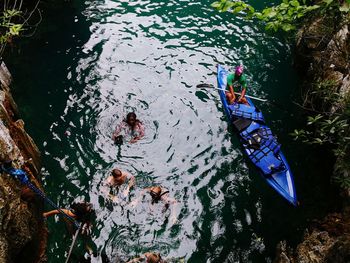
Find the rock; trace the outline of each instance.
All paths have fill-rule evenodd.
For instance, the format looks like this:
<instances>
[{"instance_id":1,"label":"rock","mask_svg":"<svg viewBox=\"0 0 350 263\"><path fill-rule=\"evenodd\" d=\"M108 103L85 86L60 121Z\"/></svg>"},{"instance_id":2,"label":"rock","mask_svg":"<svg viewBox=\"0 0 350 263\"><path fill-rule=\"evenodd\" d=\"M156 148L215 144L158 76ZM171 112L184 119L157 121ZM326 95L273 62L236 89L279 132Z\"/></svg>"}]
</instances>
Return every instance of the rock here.
<instances>
[{"instance_id":1,"label":"rock","mask_svg":"<svg viewBox=\"0 0 350 263\"><path fill-rule=\"evenodd\" d=\"M1 87L7 89L8 92L9 90L10 84L12 80L12 79L11 75L4 62L2 60L0 63L0 79Z\"/></svg>"},{"instance_id":2,"label":"rock","mask_svg":"<svg viewBox=\"0 0 350 263\"><path fill-rule=\"evenodd\" d=\"M346 97L350 89L350 74L346 75L342 80L341 87L340 85L339 92L340 96L344 98Z\"/></svg>"},{"instance_id":3,"label":"rock","mask_svg":"<svg viewBox=\"0 0 350 263\"><path fill-rule=\"evenodd\" d=\"M304 242L298 245L296 252L296 262L305 263L313 262L315 263L319 263L323 262L325 256L334 243L334 239L330 238L326 231L314 231L309 235L304 236Z\"/></svg>"},{"instance_id":4,"label":"rock","mask_svg":"<svg viewBox=\"0 0 350 263\"><path fill-rule=\"evenodd\" d=\"M287 245L285 241L283 241L279 243L277 247L277 256L274 261L274 263L294 263L293 258L290 254L290 252L287 247Z\"/></svg>"},{"instance_id":5,"label":"rock","mask_svg":"<svg viewBox=\"0 0 350 263\"><path fill-rule=\"evenodd\" d=\"M277 256L274 263L324 263L328 262L337 263L346 263L350 262L350 217L347 211L342 214L334 213L329 215L323 220L316 223L310 230L305 233L303 242L299 244L294 252L287 248L285 241L280 243L277 249Z\"/></svg>"},{"instance_id":6,"label":"rock","mask_svg":"<svg viewBox=\"0 0 350 263\"><path fill-rule=\"evenodd\" d=\"M339 238L328 251L324 261L326 262L333 263L346 263L350 262L350 238L349 236L346 236Z\"/></svg>"},{"instance_id":7,"label":"rock","mask_svg":"<svg viewBox=\"0 0 350 263\"><path fill-rule=\"evenodd\" d=\"M331 70L326 70L324 73L325 79L334 83L334 87L340 87L338 86L342 85L343 77L344 77L342 73L338 71L329 69ZM335 91L337 91L336 89Z\"/></svg>"},{"instance_id":8,"label":"rock","mask_svg":"<svg viewBox=\"0 0 350 263\"><path fill-rule=\"evenodd\" d=\"M349 33L348 26L346 23L344 26L340 28L332 38L328 44L326 50L325 48L325 53L330 55L329 56L328 60L333 62L334 64L335 62L335 68L342 69L344 73L348 73L349 72L345 70L349 68L349 63L348 56L347 47L349 39Z\"/></svg>"},{"instance_id":9,"label":"rock","mask_svg":"<svg viewBox=\"0 0 350 263\"><path fill-rule=\"evenodd\" d=\"M309 81L319 79L327 79L326 75L332 75L330 71L337 71L345 75L349 74L349 56L350 52L349 29L348 23L336 20L331 17L324 16L321 18L317 18L307 24L298 32L296 42L296 59L295 63L298 69L303 73L303 77ZM307 76L305 76L304 72L308 72ZM346 21L345 17L342 21Z\"/></svg>"},{"instance_id":10,"label":"rock","mask_svg":"<svg viewBox=\"0 0 350 263\"><path fill-rule=\"evenodd\" d=\"M0 262L46 262L45 253L47 234L46 227L43 221L42 212L43 201L33 195L29 199L28 191L19 181L3 173L0 176ZM17 107L10 93L11 76L8 71L3 61L0 65L0 81L1 85L0 94L0 161L11 159L15 167L24 169L28 174L31 180L37 187L41 188L39 173L40 169L40 154L37 147L31 138L26 132L24 128L24 122L18 118L18 112Z\"/></svg>"},{"instance_id":11,"label":"rock","mask_svg":"<svg viewBox=\"0 0 350 263\"><path fill-rule=\"evenodd\" d=\"M297 254L301 256L297 259L304 260L303 262L332 262L336 263L349 262L350 250L350 217L347 210L342 213L334 213L329 215L323 220L318 223L314 228L311 235L305 237L304 242L297 247ZM312 257L303 257L303 256L312 254ZM311 259L315 261L307 261Z\"/></svg>"},{"instance_id":12,"label":"rock","mask_svg":"<svg viewBox=\"0 0 350 263\"><path fill-rule=\"evenodd\" d=\"M330 119L343 113L343 119L345 110L349 111L350 97L350 43L349 20L348 15L324 15L318 18L310 18L297 34L296 45L296 54L294 63L297 69L301 72L301 76L304 86L306 97L305 101L312 105L313 109L331 115ZM275 263L325 263L329 262L340 263L350 262L350 189L339 191L342 196L343 212L330 214L306 230L303 240L294 250L288 248L286 244L281 243L278 247ZM337 151L343 153L338 155L334 170L333 178L340 178L348 181L350 174L350 144L339 145ZM342 136L350 136L350 128L344 129ZM334 101L333 94L340 94L339 99Z\"/></svg>"}]
</instances>

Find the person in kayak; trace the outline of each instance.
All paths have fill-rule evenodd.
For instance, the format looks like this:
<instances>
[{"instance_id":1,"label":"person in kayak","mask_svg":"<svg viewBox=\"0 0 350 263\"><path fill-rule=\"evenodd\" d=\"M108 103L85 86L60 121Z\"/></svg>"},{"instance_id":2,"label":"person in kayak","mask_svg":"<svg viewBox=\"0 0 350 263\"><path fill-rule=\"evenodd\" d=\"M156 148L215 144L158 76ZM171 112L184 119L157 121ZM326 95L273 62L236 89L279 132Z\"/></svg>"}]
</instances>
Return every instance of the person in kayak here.
<instances>
[{"instance_id":1,"label":"person in kayak","mask_svg":"<svg viewBox=\"0 0 350 263\"><path fill-rule=\"evenodd\" d=\"M154 187L144 188L140 194L141 195L129 204L134 208L143 197L148 192L151 198L151 204L152 206L159 203L160 202L164 204L164 207L162 211L163 212L167 211L170 206L171 205L172 205L172 209L170 219L172 224L173 224L177 221L175 212L177 205L177 201L169 196L169 191L159 186L152 186Z\"/></svg>"},{"instance_id":2,"label":"person in kayak","mask_svg":"<svg viewBox=\"0 0 350 263\"><path fill-rule=\"evenodd\" d=\"M227 79L227 85L228 91L226 91L226 96L229 104L233 104L236 100L236 95L234 91L233 85L236 81L240 84L241 88L241 94L237 101L239 103L248 104L248 103L245 97L246 90L247 86L247 82L245 74L243 72L244 70L242 65L235 67L235 73L228 74Z\"/></svg>"},{"instance_id":3,"label":"person in kayak","mask_svg":"<svg viewBox=\"0 0 350 263\"><path fill-rule=\"evenodd\" d=\"M121 144L123 139L123 136L131 136L130 144L131 143L135 143L145 135L145 131L144 126L140 120L138 120L136 114L133 112L131 112L127 114L126 119L116 126L115 130L112 136L113 141L114 141L119 144Z\"/></svg>"},{"instance_id":4,"label":"person in kayak","mask_svg":"<svg viewBox=\"0 0 350 263\"><path fill-rule=\"evenodd\" d=\"M145 253L139 257L138 257L126 262L127 263L136 263L140 262L151 263L166 263L166 261L164 261L159 253L151 252L147 252Z\"/></svg>"},{"instance_id":5,"label":"person in kayak","mask_svg":"<svg viewBox=\"0 0 350 263\"><path fill-rule=\"evenodd\" d=\"M135 185L135 177L132 175L126 172L122 171L118 169L113 169L110 176L106 179L106 185L110 187L117 188L115 189L119 190L119 187L126 183L127 179L128 180L128 184L127 188L123 191L123 197L127 197L129 193L131 188ZM118 201L118 197L110 194L108 192L108 195L112 200L116 202Z\"/></svg>"}]
</instances>

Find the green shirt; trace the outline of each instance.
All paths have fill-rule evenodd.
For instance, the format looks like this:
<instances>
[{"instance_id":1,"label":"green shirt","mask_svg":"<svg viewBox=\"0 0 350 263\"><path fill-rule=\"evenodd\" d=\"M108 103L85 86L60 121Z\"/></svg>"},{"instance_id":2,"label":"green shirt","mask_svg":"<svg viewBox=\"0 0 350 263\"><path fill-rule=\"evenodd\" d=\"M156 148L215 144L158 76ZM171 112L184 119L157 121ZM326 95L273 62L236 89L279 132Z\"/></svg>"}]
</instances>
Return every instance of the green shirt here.
<instances>
[{"instance_id":1,"label":"green shirt","mask_svg":"<svg viewBox=\"0 0 350 263\"><path fill-rule=\"evenodd\" d=\"M247 82L245 74L242 74L242 75L238 77L233 73L229 74L228 73L227 80L227 87L232 86L235 81L236 81L240 84L243 89L246 89L247 87Z\"/></svg>"}]
</instances>

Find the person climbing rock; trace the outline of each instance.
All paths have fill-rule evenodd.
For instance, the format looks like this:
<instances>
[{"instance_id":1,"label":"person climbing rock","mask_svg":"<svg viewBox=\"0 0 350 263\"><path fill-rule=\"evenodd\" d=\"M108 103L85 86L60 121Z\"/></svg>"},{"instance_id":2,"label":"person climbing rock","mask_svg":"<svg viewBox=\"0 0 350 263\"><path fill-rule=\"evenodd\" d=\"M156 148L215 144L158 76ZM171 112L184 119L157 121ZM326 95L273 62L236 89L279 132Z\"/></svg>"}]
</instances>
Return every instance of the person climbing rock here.
<instances>
[{"instance_id":1,"label":"person climbing rock","mask_svg":"<svg viewBox=\"0 0 350 263\"><path fill-rule=\"evenodd\" d=\"M122 194L123 198L126 198L129 194L130 190L135 184L135 177L132 175L124 171L115 168L115 169L112 170L111 174L106 180L106 184L108 187L115 188L111 190L117 190L117 194L119 192L119 188L128 180L128 184L126 188L123 192ZM115 202L116 202L120 201L116 195L112 195L109 191L103 190L107 192L108 192L108 196Z\"/></svg>"},{"instance_id":2,"label":"person climbing rock","mask_svg":"<svg viewBox=\"0 0 350 263\"><path fill-rule=\"evenodd\" d=\"M133 259L129 261L126 262L129 263L136 263L140 262L153 263L166 263L166 261L162 259L161 255L159 253L151 252L147 252L145 253L139 257Z\"/></svg>"},{"instance_id":3,"label":"person climbing rock","mask_svg":"<svg viewBox=\"0 0 350 263\"><path fill-rule=\"evenodd\" d=\"M70 209L61 209L64 213L73 218L79 222L83 224L81 232L81 234L85 235L89 235L91 232L91 218L94 211L92 207L92 204L86 202L82 202L76 203L75 202L71 204ZM58 210L57 209L47 212L43 213L43 216L47 218L53 215L59 214L62 213Z\"/></svg>"},{"instance_id":4,"label":"person climbing rock","mask_svg":"<svg viewBox=\"0 0 350 263\"><path fill-rule=\"evenodd\" d=\"M233 85L236 81L240 84L241 90L241 94L237 101L239 103L241 103L248 104L248 103L245 97L247 85L247 82L245 74L243 73L244 69L242 65L235 67L235 73L228 74L227 77L227 87L228 91L226 91L226 97L228 101L229 104L233 104L236 100L236 95L234 91Z\"/></svg>"},{"instance_id":5,"label":"person climbing rock","mask_svg":"<svg viewBox=\"0 0 350 263\"><path fill-rule=\"evenodd\" d=\"M143 124L139 119L138 121L136 114L133 112L131 112L127 114L126 119L116 126L115 130L112 136L113 141L117 144L121 144L125 138L126 137L130 136L131 138L129 142L134 143L144 137L145 133L145 129Z\"/></svg>"},{"instance_id":6,"label":"person climbing rock","mask_svg":"<svg viewBox=\"0 0 350 263\"><path fill-rule=\"evenodd\" d=\"M164 205L162 212L164 212L168 210L171 205L171 213L170 220L172 224L176 223L176 213L177 201L173 198L169 197L169 191L159 186L154 186L152 187L146 188L141 191L140 196L130 203L130 207L135 207L144 196L147 192L150 195L151 199L151 204L152 206L159 203L163 203Z\"/></svg>"},{"instance_id":7,"label":"person climbing rock","mask_svg":"<svg viewBox=\"0 0 350 263\"><path fill-rule=\"evenodd\" d=\"M89 255L93 255L93 250L88 243L92 243L87 239L90 237L92 230L92 216L94 215L94 211L91 204L86 202L75 202L71 204L70 209L62 209L60 211L56 209L48 212L43 213L43 217L47 218L54 215L59 214L63 211L66 214L82 224L81 230L80 231L80 235L84 238L85 247ZM69 233L73 235L75 230L74 230L72 222L66 220L67 225Z\"/></svg>"}]
</instances>

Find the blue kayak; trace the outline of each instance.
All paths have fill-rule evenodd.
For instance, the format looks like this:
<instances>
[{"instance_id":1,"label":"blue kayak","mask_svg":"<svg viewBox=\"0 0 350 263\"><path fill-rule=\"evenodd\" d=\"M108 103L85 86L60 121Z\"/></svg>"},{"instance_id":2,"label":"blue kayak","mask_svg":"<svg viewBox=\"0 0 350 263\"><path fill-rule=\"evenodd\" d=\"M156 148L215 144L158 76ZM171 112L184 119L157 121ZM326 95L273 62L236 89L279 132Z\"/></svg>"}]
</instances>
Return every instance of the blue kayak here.
<instances>
[{"instance_id":1,"label":"blue kayak","mask_svg":"<svg viewBox=\"0 0 350 263\"><path fill-rule=\"evenodd\" d=\"M289 202L296 206L297 204L297 200L293 177L286 159L280 149L280 145L277 141L275 136L271 132L270 128L266 126L264 118L259 109L255 107L252 101L248 98L246 98L249 104L250 105L235 103L229 105L226 99L225 93L227 82L226 83L228 72L220 65L218 65L217 74L219 92L225 113L239 135L243 147L247 155L252 162L259 170L268 183L281 195Z\"/></svg>"}]
</instances>

